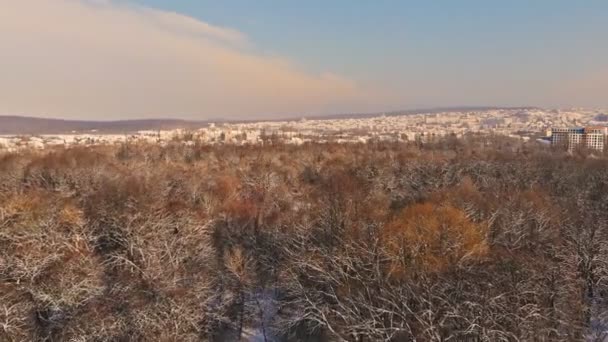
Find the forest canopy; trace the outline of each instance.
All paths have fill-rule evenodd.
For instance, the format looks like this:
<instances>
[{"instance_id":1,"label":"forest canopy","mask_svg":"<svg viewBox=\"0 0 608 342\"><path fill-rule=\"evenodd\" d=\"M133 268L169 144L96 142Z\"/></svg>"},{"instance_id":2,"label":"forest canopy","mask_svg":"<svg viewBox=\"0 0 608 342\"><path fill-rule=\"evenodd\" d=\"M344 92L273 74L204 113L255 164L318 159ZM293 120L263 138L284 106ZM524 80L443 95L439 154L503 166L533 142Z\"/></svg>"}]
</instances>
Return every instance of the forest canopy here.
<instances>
[{"instance_id":1,"label":"forest canopy","mask_svg":"<svg viewBox=\"0 0 608 342\"><path fill-rule=\"evenodd\" d=\"M0 341L338 341L604 341L608 330L608 159L580 151L570 154L502 137L470 136L460 139L445 139L423 145L416 143L323 144L252 146L224 146L182 145L178 140L168 145L131 144L20 152L0 156Z\"/></svg>"}]
</instances>

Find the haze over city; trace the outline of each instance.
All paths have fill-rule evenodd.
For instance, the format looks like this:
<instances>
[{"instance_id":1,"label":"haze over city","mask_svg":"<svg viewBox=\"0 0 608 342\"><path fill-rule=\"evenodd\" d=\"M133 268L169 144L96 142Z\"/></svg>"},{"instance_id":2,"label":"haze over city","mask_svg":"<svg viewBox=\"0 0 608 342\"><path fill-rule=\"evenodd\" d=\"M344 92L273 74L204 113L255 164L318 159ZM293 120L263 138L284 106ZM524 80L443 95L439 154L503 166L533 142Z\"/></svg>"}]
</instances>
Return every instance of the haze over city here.
<instances>
[{"instance_id":1,"label":"haze over city","mask_svg":"<svg viewBox=\"0 0 608 342\"><path fill-rule=\"evenodd\" d=\"M608 28L608 3L604 1L468 1L374 1L354 3L350 1L249 1L141 0L133 1L89 0L0 0L0 115L23 115L52 118L99 120L145 118L220 119L269 119L358 112L372 112L461 105L608 108L608 60L608 44L603 44Z\"/></svg>"}]
</instances>

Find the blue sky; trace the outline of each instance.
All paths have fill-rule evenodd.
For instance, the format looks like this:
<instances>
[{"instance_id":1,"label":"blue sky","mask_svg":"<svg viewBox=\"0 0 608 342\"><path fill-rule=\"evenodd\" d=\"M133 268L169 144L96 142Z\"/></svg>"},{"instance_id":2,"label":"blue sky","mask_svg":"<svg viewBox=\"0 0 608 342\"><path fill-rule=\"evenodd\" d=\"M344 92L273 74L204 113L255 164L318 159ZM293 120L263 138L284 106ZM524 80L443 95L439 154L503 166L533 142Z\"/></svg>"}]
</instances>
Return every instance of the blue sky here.
<instances>
[{"instance_id":1,"label":"blue sky","mask_svg":"<svg viewBox=\"0 0 608 342\"><path fill-rule=\"evenodd\" d=\"M78 118L84 114L96 118L151 117L272 117L343 112L359 112L444 106L472 105L570 107L608 107L608 1L522 0L497 1L465 0L456 1L360 0L102 0L0 0L0 74L0 114L29 114Z\"/></svg>"},{"instance_id":2,"label":"blue sky","mask_svg":"<svg viewBox=\"0 0 608 342\"><path fill-rule=\"evenodd\" d=\"M481 82L493 77L505 79L508 83L527 82L535 83L567 81L580 75L605 70L608 65L608 1L520 0L499 1L464 0L460 1L356 0L309 0L305 1L237 0L210 1L206 0L138 0L141 4L187 14L216 25L234 28L248 35L264 53L286 56L305 69L315 72L331 71L354 79L359 82L393 84L396 89L415 83L441 82L456 83L460 81Z\"/></svg>"}]
</instances>

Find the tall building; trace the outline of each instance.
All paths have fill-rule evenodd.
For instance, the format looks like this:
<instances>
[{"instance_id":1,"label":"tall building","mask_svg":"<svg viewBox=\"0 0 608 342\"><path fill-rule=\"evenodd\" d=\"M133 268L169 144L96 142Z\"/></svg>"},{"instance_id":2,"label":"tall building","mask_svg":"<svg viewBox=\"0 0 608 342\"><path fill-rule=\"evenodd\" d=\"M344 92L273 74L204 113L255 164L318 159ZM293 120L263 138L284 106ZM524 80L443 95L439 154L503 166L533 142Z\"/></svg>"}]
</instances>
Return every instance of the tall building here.
<instances>
[{"instance_id":1,"label":"tall building","mask_svg":"<svg viewBox=\"0 0 608 342\"><path fill-rule=\"evenodd\" d=\"M600 126L589 126L587 127L565 128L552 128L551 135L551 141L552 145L565 148L571 151L578 147L582 147L595 150L602 151L604 150L606 135L608 135L608 127Z\"/></svg>"},{"instance_id":2,"label":"tall building","mask_svg":"<svg viewBox=\"0 0 608 342\"><path fill-rule=\"evenodd\" d=\"M585 127L584 140L585 145L587 148L602 151L604 150L605 144L606 135L608 134L608 128L603 126L588 126L590 127Z\"/></svg>"},{"instance_id":3,"label":"tall building","mask_svg":"<svg viewBox=\"0 0 608 342\"><path fill-rule=\"evenodd\" d=\"M584 132L584 128L552 128L551 133L551 142L553 146L562 147L566 148L570 150L574 148L578 144L575 142L580 141Z\"/></svg>"}]
</instances>

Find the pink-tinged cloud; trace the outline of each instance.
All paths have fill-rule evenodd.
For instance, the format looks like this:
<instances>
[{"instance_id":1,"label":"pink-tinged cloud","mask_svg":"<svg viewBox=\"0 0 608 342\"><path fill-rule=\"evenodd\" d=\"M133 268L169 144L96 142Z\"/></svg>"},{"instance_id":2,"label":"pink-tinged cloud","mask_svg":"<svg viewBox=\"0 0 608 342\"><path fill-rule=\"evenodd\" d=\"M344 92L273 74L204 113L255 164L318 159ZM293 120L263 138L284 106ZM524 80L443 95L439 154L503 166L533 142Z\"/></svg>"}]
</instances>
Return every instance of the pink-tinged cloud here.
<instances>
[{"instance_id":1,"label":"pink-tinged cloud","mask_svg":"<svg viewBox=\"0 0 608 342\"><path fill-rule=\"evenodd\" d=\"M286 60L257 53L245 35L235 30L211 25L183 15L106 0L0 0L0 114L22 114L53 117L106 119L144 117L175 117L192 118L225 117L229 118L272 117L346 111L365 103L369 98L352 82L331 73L315 75L301 71Z\"/></svg>"}]
</instances>

